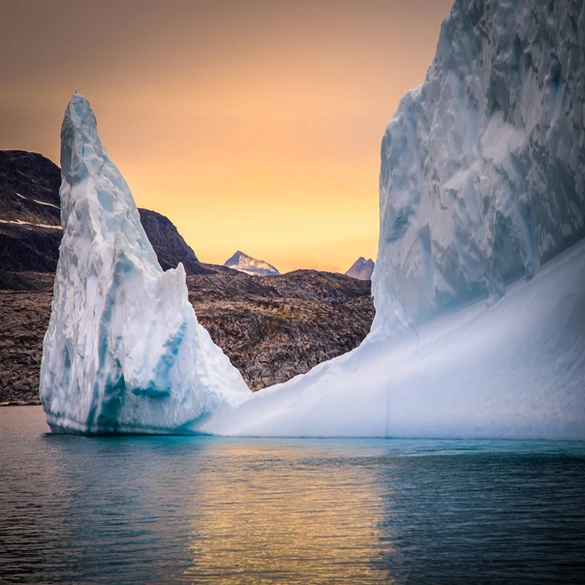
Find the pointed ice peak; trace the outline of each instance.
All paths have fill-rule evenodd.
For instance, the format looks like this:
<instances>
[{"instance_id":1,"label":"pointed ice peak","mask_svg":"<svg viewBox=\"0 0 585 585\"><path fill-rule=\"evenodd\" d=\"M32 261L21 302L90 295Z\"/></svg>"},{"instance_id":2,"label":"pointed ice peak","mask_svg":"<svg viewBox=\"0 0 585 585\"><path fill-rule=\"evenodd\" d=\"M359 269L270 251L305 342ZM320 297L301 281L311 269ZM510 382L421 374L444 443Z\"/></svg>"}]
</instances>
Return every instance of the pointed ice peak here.
<instances>
[{"instance_id":1,"label":"pointed ice peak","mask_svg":"<svg viewBox=\"0 0 585 585\"><path fill-rule=\"evenodd\" d=\"M121 232L124 243L134 254L139 255L147 268L157 273L162 272L155 253L143 229L138 211L131 192L119 170L109 157L100 139L97 129L97 121L89 102L81 93L75 92L66 109L61 132L61 165L62 185L60 193L62 205L62 219L63 227L67 232L70 218L89 215L89 220L82 228L90 230L92 238L102 239L110 245L114 245L114 236ZM76 220L75 229L81 227Z\"/></svg>"},{"instance_id":2,"label":"pointed ice peak","mask_svg":"<svg viewBox=\"0 0 585 585\"><path fill-rule=\"evenodd\" d=\"M224 264L224 266L252 275L259 276L272 276L280 274L278 270L272 265L262 260L256 259L238 250Z\"/></svg>"},{"instance_id":3,"label":"pointed ice peak","mask_svg":"<svg viewBox=\"0 0 585 585\"><path fill-rule=\"evenodd\" d=\"M118 169L107 155L98 135L96 120L88 101L77 92L67 106L62 129L62 183L60 191L63 232L55 281L51 317L44 343L41 369L40 394L49 424L54 431L89 433L142 433L181 432L187 424L195 432L200 423L218 409L228 408L246 398L249 392L241 376L200 325L189 302L183 266L163 272L144 230L130 190Z\"/></svg>"}]
</instances>

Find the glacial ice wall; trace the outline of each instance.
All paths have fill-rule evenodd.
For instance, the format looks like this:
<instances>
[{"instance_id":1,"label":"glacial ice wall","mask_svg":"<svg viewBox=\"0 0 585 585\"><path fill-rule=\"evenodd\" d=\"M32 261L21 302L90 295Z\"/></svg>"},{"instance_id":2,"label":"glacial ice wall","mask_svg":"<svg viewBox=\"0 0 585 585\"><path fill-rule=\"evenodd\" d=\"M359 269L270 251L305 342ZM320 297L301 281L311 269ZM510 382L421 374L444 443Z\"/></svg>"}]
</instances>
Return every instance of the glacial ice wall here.
<instances>
[{"instance_id":1,"label":"glacial ice wall","mask_svg":"<svg viewBox=\"0 0 585 585\"><path fill-rule=\"evenodd\" d=\"M383 138L380 183L380 244L372 283L377 313L371 333L356 350L324 363L286 383L261 391L239 406L204 423L205 431L229 435L276 436L351 436L570 439L585 440L585 3L581 0L457 0L442 27L436 55L425 82L404 97Z\"/></svg>"},{"instance_id":2,"label":"glacial ice wall","mask_svg":"<svg viewBox=\"0 0 585 585\"><path fill-rule=\"evenodd\" d=\"M498 298L505 286L521 277L531 278L540 266L585 236L585 3L580 0L545 1L538 0L457 0L441 28L437 52L424 83L404 96L382 140L380 183L380 236L378 258L372 282L377 315L372 330L384 333L415 326L438 314L489 295Z\"/></svg>"},{"instance_id":3,"label":"glacial ice wall","mask_svg":"<svg viewBox=\"0 0 585 585\"><path fill-rule=\"evenodd\" d=\"M63 121L61 160L62 183L60 192L62 220L64 232L55 282L51 317L44 343L41 371L40 392L48 423L54 431L90 433L139 432L173 432L188 424L194 432L210 414L244 401L250 393L239 373L200 325L189 302L183 265L163 272L141 224L139 214L128 186L117 168L107 155L97 133L96 120L87 100L77 92L70 101Z\"/></svg>"}]
</instances>

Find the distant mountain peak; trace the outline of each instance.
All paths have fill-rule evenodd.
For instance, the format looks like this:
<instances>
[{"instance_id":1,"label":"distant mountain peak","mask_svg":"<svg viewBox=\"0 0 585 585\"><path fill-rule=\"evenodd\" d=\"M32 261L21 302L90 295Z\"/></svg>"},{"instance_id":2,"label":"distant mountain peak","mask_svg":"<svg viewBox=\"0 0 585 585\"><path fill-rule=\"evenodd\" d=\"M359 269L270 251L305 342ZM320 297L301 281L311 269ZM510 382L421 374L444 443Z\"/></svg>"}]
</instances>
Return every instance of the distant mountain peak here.
<instances>
[{"instance_id":1,"label":"distant mountain peak","mask_svg":"<svg viewBox=\"0 0 585 585\"><path fill-rule=\"evenodd\" d=\"M280 274L278 270L272 265L262 260L256 259L239 250L238 249L224 264L224 266L255 276L272 276Z\"/></svg>"},{"instance_id":2,"label":"distant mountain peak","mask_svg":"<svg viewBox=\"0 0 585 585\"><path fill-rule=\"evenodd\" d=\"M374 261L371 258L366 260L364 257L360 257L351 267L345 274L348 276L362 280L371 280L371 279L375 265Z\"/></svg>"}]
</instances>

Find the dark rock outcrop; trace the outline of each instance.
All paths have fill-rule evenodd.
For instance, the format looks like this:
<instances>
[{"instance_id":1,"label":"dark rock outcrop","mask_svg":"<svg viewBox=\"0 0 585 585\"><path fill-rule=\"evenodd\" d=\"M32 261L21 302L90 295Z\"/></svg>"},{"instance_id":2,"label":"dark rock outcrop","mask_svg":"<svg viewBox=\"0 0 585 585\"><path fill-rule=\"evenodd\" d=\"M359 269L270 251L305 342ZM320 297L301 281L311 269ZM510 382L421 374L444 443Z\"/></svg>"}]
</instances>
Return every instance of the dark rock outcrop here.
<instances>
[{"instance_id":1,"label":"dark rock outcrop","mask_svg":"<svg viewBox=\"0 0 585 585\"><path fill-rule=\"evenodd\" d=\"M0 151L0 219L12 221L22 221L41 224L60 226L60 207L59 191L61 180L59 167L42 155L24 151L14 150Z\"/></svg>"},{"instance_id":2,"label":"dark rock outcrop","mask_svg":"<svg viewBox=\"0 0 585 585\"><path fill-rule=\"evenodd\" d=\"M176 267L179 262L182 262L188 274L196 274L200 273L200 264L196 256L191 247L187 244L174 225L167 217L154 211L141 208L139 210L141 222L148 237L150 242L155 250L160 264L163 270Z\"/></svg>"},{"instance_id":3,"label":"dark rock outcrop","mask_svg":"<svg viewBox=\"0 0 585 585\"><path fill-rule=\"evenodd\" d=\"M39 153L0 150L0 271L19 272L55 272L57 263L62 232L60 225L60 206L59 191L61 180L59 167ZM139 209L142 224L162 266L165 270L182 262L188 274L208 274L208 269L199 262L194 252L186 243L176 228L168 218L154 211Z\"/></svg>"}]
</instances>

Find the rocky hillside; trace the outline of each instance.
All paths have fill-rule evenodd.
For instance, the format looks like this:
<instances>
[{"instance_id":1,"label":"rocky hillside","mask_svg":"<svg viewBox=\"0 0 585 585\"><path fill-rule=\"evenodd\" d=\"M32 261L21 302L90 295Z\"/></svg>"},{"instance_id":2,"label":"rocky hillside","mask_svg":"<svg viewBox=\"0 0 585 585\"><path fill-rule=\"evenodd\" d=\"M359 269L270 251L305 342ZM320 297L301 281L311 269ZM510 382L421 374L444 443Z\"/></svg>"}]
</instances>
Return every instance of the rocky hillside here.
<instances>
[{"instance_id":1,"label":"rocky hillside","mask_svg":"<svg viewBox=\"0 0 585 585\"><path fill-rule=\"evenodd\" d=\"M373 303L370 294L370 282L356 280L343 275L309 270L301 270L274 277L262 277L240 274L217 273L213 275L187 277L189 297L200 322L210 333L215 343L221 347L242 374L249 387L254 390L285 381L298 374L305 373L319 363L344 353L358 346L368 332L374 315Z\"/></svg>"},{"instance_id":2,"label":"rocky hillside","mask_svg":"<svg viewBox=\"0 0 585 585\"><path fill-rule=\"evenodd\" d=\"M362 281L338 274L305 270L274 277L257 277L204 265L208 273L188 276L189 297L200 323L209 331L214 342L219 345L242 374L249 387L254 390L285 381L298 374L306 372L319 363L355 348L368 333L374 314L369 281ZM27 273L0 273L0 307L0 402L38 401L39 372L43 340L50 314L53 274Z\"/></svg>"},{"instance_id":3,"label":"rocky hillside","mask_svg":"<svg viewBox=\"0 0 585 585\"><path fill-rule=\"evenodd\" d=\"M276 276L253 276L224 267L201 263L168 219L155 212L140 210L142 223L164 269L182 261L187 269L189 297L199 320L240 371L251 389L256 390L291 378L326 360L356 348L369 330L374 314L369 281L360 281L340 274L303 270ZM40 155L18 151L0 151L0 403L37 401L42 345L50 314L54 274L61 235L58 192L61 176L58 167Z\"/></svg>"},{"instance_id":4,"label":"rocky hillside","mask_svg":"<svg viewBox=\"0 0 585 585\"><path fill-rule=\"evenodd\" d=\"M12 272L55 272L62 231L60 225L59 189L61 180L59 167L40 154L23 151L0 151L0 270ZM186 243L170 220L161 214L140 208L141 221L163 269L174 267L182 261L188 274L206 273L206 269L200 264L193 251Z\"/></svg>"}]
</instances>

